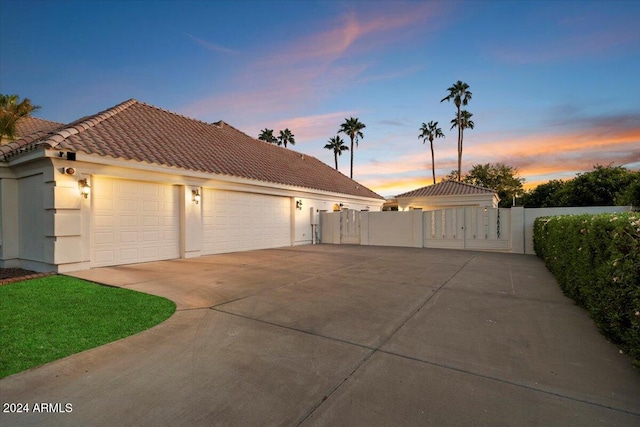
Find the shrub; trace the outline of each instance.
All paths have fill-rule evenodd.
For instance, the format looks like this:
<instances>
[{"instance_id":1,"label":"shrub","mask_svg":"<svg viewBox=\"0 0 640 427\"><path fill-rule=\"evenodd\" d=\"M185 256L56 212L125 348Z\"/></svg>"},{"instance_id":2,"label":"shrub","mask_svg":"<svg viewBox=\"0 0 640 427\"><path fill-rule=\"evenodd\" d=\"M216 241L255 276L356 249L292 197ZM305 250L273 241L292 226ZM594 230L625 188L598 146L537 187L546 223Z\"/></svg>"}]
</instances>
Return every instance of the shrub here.
<instances>
[{"instance_id":1,"label":"shrub","mask_svg":"<svg viewBox=\"0 0 640 427\"><path fill-rule=\"evenodd\" d=\"M541 257L558 281L564 293L589 311L590 315L606 338L628 353L636 366L640 367L640 213L610 214L545 217L537 218L534 225L534 247L537 255Z\"/></svg>"}]
</instances>

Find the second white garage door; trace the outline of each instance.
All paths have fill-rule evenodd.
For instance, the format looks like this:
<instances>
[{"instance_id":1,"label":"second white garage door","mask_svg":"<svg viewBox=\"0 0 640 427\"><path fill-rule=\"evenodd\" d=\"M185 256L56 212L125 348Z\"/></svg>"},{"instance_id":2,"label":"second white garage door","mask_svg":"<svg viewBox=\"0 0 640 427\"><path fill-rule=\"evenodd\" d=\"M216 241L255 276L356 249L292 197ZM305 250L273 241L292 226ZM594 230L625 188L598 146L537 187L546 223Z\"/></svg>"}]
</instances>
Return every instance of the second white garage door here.
<instances>
[{"instance_id":1,"label":"second white garage door","mask_svg":"<svg viewBox=\"0 0 640 427\"><path fill-rule=\"evenodd\" d=\"M203 209L203 254L211 254L271 248L287 246L291 246L291 198L249 193L205 189L202 197Z\"/></svg>"},{"instance_id":2,"label":"second white garage door","mask_svg":"<svg viewBox=\"0 0 640 427\"><path fill-rule=\"evenodd\" d=\"M177 186L113 179L101 177L92 177L91 262L93 267L118 265L179 258L179 237L180 221Z\"/></svg>"}]
</instances>

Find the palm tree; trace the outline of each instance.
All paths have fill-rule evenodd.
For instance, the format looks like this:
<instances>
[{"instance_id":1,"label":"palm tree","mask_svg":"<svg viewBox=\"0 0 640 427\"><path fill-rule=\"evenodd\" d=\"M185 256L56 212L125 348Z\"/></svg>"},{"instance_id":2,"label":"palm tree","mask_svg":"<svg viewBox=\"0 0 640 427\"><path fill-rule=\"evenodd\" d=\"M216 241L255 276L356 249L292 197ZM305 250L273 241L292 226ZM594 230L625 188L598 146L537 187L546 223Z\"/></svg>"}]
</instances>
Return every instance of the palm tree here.
<instances>
[{"instance_id":1,"label":"palm tree","mask_svg":"<svg viewBox=\"0 0 640 427\"><path fill-rule=\"evenodd\" d=\"M438 122L431 121L427 124L423 122L420 129L421 133L418 138L423 140L423 145L427 139L430 141L432 164L433 184L436 184L435 169L434 150L433 146L433 142L435 138L444 138L445 136L443 133L441 128L438 128Z\"/></svg>"},{"instance_id":2,"label":"palm tree","mask_svg":"<svg viewBox=\"0 0 640 427\"><path fill-rule=\"evenodd\" d=\"M294 136L288 128L287 128L283 131L281 130L277 139L278 141L278 145L279 145L283 144L286 149L287 145L288 144L295 145L295 141Z\"/></svg>"},{"instance_id":3,"label":"palm tree","mask_svg":"<svg viewBox=\"0 0 640 427\"><path fill-rule=\"evenodd\" d=\"M269 143L277 144L278 142L277 138L273 135L273 131L274 130L265 128L265 129L261 131L260 136L259 134L258 139Z\"/></svg>"},{"instance_id":4,"label":"palm tree","mask_svg":"<svg viewBox=\"0 0 640 427\"><path fill-rule=\"evenodd\" d=\"M332 150L334 154L335 162L335 169L338 170L338 156L342 154L343 151L348 151L349 147L344 144L344 140L341 139L339 135L334 137L332 137L324 147L326 149Z\"/></svg>"},{"instance_id":5,"label":"palm tree","mask_svg":"<svg viewBox=\"0 0 640 427\"><path fill-rule=\"evenodd\" d=\"M443 98L440 102L453 100L457 110L456 118L453 120L457 120L461 118L461 114L460 113L462 105L466 106L472 97L472 93L469 90L469 85L459 80L446 90L449 90L449 95ZM463 141L463 127L457 122L458 132L458 179L460 182L461 172L461 165Z\"/></svg>"},{"instance_id":6,"label":"palm tree","mask_svg":"<svg viewBox=\"0 0 640 427\"><path fill-rule=\"evenodd\" d=\"M474 115L466 110L461 110L458 116L450 121L452 125L450 129L453 129L454 127L458 127L458 132L460 136L460 140L462 140L464 129L474 129L474 123L470 118ZM460 168L461 164L461 153L462 145L460 144L459 160L458 167L458 181L461 181L461 172Z\"/></svg>"},{"instance_id":7,"label":"palm tree","mask_svg":"<svg viewBox=\"0 0 640 427\"><path fill-rule=\"evenodd\" d=\"M33 105L30 99L26 98L19 102L19 95L8 95L0 94L0 143L5 137L10 140L15 139L16 127L17 121L23 117L30 116L32 112L40 109L40 106Z\"/></svg>"},{"instance_id":8,"label":"palm tree","mask_svg":"<svg viewBox=\"0 0 640 427\"><path fill-rule=\"evenodd\" d=\"M348 119L345 118L345 122L341 124L340 129L338 133L344 133L350 136L351 142L351 157L350 178L353 178L353 169L354 147L354 140L357 148L359 138L363 138L362 130L367 126L363 123L357 118L352 117Z\"/></svg>"}]
</instances>

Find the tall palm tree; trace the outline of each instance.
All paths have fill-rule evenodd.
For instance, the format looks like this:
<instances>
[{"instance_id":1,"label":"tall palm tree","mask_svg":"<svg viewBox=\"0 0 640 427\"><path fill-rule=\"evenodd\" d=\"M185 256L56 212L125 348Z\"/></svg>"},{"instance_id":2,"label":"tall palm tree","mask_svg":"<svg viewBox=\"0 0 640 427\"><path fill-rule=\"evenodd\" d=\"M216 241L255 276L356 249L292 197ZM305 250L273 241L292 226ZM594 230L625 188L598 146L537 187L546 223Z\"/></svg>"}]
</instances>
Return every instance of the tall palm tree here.
<instances>
[{"instance_id":1,"label":"tall palm tree","mask_svg":"<svg viewBox=\"0 0 640 427\"><path fill-rule=\"evenodd\" d=\"M277 144L278 142L277 138L273 135L273 131L274 130L265 128L265 129L261 131L260 136L259 134L258 139L269 143Z\"/></svg>"},{"instance_id":2,"label":"tall palm tree","mask_svg":"<svg viewBox=\"0 0 640 427\"><path fill-rule=\"evenodd\" d=\"M288 128L287 128L283 131L281 130L277 139L278 141L278 145L279 145L283 144L286 149L287 145L288 144L295 145L295 141L294 136Z\"/></svg>"},{"instance_id":3,"label":"tall palm tree","mask_svg":"<svg viewBox=\"0 0 640 427\"><path fill-rule=\"evenodd\" d=\"M453 129L454 127L458 127L458 132L460 136L460 140L462 141L462 137L465 129L474 129L474 123L470 118L474 115L466 110L461 110L458 116L450 121L452 125L450 129ZM458 181L461 182L461 172L460 168L461 164L461 153L462 145L460 144L459 160L458 167Z\"/></svg>"},{"instance_id":4,"label":"tall palm tree","mask_svg":"<svg viewBox=\"0 0 640 427\"><path fill-rule=\"evenodd\" d=\"M353 178L353 170L354 148L354 140L357 148L359 138L364 138L362 131L366 126L364 123L360 122L358 118L352 118L346 119L345 117L345 122L340 125L340 129L338 133L344 133L350 136L351 144L351 157L350 178Z\"/></svg>"},{"instance_id":5,"label":"tall palm tree","mask_svg":"<svg viewBox=\"0 0 640 427\"><path fill-rule=\"evenodd\" d=\"M461 117L461 106L466 106L472 97L472 93L469 90L469 85L459 80L446 90L449 90L449 95L443 98L440 102L453 100L458 112L454 120L459 120ZM463 141L463 128L459 122L457 123L458 131L458 181L460 181L461 173L461 165Z\"/></svg>"},{"instance_id":6,"label":"tall palm tree","mask_svg":"<svg viewBox=\"0 0 640 427\"><path fill-rule=\"evenodd\" d=\"M430 141L432 164L433 184L436 185L435 169L434 150L433 146L433 142L435 138L444 138L445 136L442 131L442 129L438 127L438 122L431 121L427 124L423 122L420 129L421 133L418 138L423 140L423 145L427 139Z\"/></svg>"},{"instance_id":7,"label":"tall palm tree","mask_svg":"<svg viewBox=\"0 0 640 427\"><path fill-rule=\"evenodd\" d=\"M29 116L35 111L41 108L39 106L33 105L30 99L26 98L19 102L19 95L8 95L0 94L0 143L4 138L11 140L16 138L16 122L23 117Z\"/></svg>"},{"instance_id":8,"label":"tall palm tree","mask_svg":"<svg viewBox=\"0 0 640 427\"><path fill-rule=\"evenodd\" d=\"M344 140L341 139L339 135L334 137L330 138L328 142L324 147L326 149L332 150L334 154L335 162L335 169L338 170L338 156L342 154L343 151L348 151L349 147L344 144Z\"/></svg>"}]
</instances>

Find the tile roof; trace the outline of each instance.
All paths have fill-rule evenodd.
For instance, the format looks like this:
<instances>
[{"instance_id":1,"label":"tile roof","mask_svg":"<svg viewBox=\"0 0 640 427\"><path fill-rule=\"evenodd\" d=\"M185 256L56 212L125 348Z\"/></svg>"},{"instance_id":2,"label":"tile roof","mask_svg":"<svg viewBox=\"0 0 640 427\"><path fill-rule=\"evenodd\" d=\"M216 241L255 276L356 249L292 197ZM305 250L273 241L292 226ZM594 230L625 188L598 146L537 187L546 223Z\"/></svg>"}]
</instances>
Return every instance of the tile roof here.
<instances>
[{"instance_id":1,"label":"tile roof","mask_svg":"<svg viewBox=\"0 0 640 427\"><path fill-rule=\"evenodd\" d=\"M16 123L16 134L17 138L22 138L33 134L39 132L49 132L64 126L64 124L51 121L35 117L30 116L26 116L19 119Z\"/></svg>"},{"instance_id":2,"label":"tile roof","mask_svg":"<svg viewBox=\"0 0 640 427\"><path fill-rule=\"evenodd\" d=\"M139 161L216 174L220 174L268 182L365 197L383 199L380 195L354 181L316 158L255 139L222 121L211 124L193 119L131 99L102 112L81 119L51 132L40 132L0 147L0 161L5 161L25 151L30 151L43 147Z\"/></svg>"},{"instance_id":3,"label":"tile roof","mask_svg":"<svg viewBox=\"0 0 640 427\"><path fill-rule=\"evenodd\" d=\"M396 196L398 198L407 198L426 197L445 196L483 194L496 194L494 190L483 187L450 180L446 180L436 184L419 188Z\"/></svg>"}]
</instances>

